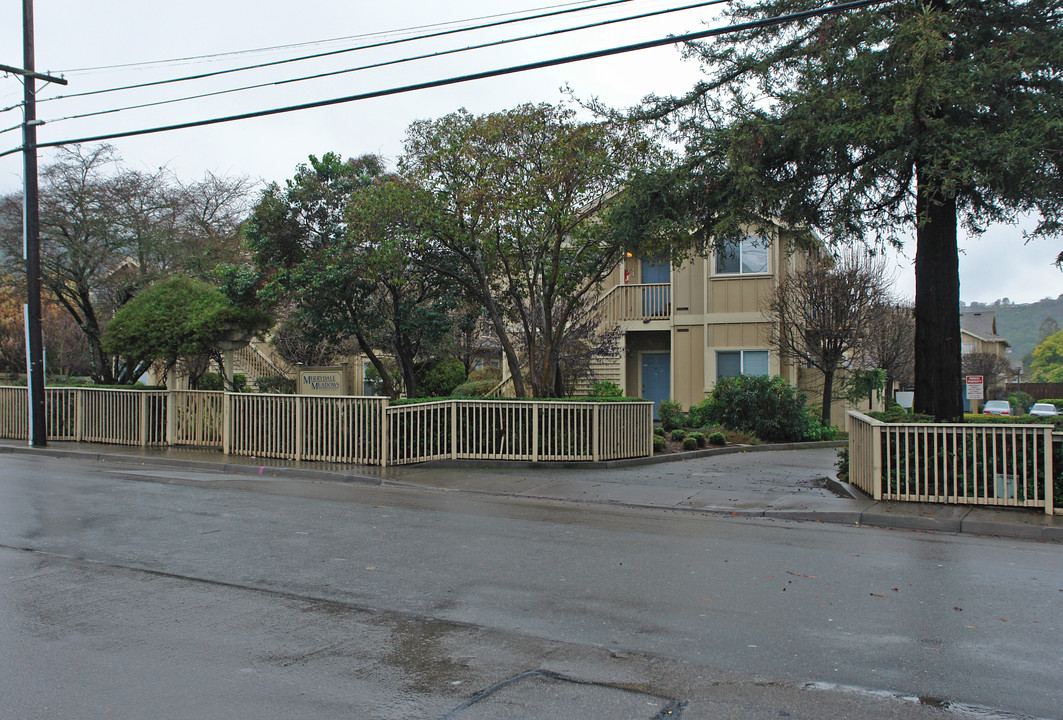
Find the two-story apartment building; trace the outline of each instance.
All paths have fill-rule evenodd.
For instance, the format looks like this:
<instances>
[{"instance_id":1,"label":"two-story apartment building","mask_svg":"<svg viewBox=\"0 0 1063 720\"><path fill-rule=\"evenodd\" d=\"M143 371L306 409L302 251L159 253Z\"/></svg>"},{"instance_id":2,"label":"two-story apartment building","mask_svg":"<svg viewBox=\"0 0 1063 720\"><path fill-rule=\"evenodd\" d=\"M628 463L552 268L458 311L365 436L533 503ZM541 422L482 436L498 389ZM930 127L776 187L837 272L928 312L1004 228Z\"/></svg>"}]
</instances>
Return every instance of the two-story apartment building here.
<instances>
[{"instance_id":1,"label":"two-story apartment building","mask_svg":"<svg viewBox=\"0 0 1063 720\"><path fill-rule=\"evenodd\" d=\"M689 407L703 400L721 378L740 374L779 375L793 384L798 384L798 370L795 365L781 363L778 352L769 346L771 318L765 313L768 297L781 277L804 261L804 255L789 248L785 231L780 230L773 236L751 236L707 257L694 257L675 268L665 259L628 257L614 272L603 288L604 323L618 326L624 335L617 355L600 360L595 376L615 382L629 395L643 397L658 402L671 399Z\"/></svg>"}]
</instances>

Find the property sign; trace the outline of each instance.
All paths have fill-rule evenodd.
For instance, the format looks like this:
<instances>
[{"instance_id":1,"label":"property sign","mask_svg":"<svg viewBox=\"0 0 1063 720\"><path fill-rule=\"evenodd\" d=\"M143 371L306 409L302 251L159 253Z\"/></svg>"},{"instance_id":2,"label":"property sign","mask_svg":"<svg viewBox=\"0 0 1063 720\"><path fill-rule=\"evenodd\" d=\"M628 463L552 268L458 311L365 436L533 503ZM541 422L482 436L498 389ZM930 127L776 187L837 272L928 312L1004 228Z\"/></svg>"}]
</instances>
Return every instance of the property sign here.
<instances>
[{"instance_id":1,"label":"property sign","mask_svg":"<svg viewBox=\"0 0 1063 720\"><path fill-rule=\"evenodd\" d=\"M317 395L347 395L346 372L340 367L300 368L297 389L298 394Z\"/></svg>"},{"instance_id":2,"label":"property sign","mask_svg":"<svg viewBox=\"0 0 1063 720\"><path fill-rule=\"evenodd\" d=\"M984 389L983 376L977 375L968 375L965 377L967 398L971 400L980 400L984 398Z\"/></svg>"}]
</instances>

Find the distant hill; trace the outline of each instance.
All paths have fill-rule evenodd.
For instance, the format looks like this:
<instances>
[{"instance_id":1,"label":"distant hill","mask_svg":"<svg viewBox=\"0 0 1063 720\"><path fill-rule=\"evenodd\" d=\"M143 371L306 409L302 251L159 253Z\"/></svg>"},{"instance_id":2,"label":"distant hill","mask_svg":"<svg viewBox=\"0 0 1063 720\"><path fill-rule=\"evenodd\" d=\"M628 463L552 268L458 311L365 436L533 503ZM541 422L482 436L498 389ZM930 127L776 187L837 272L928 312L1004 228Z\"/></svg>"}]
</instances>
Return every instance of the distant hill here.
<instances>
[{"instance_id":1,"label":"distant hill","mask_svg":"<svg viewBox=\"0 0 1063 720\"><path fill-rule=\"evenodd\" d=\"M1007 298L988 304L979 303L961 304L961 312L975 312L984 311L996 313L996 332L1011 344L1011 362L1016 363L1033 350L1040 341L1040 326L1048 318L1052 318L1063 330L1063 294L1056 298L1046 298L1031 304L1018 304L1010 302Z\"/></svg>"}]
</instances>

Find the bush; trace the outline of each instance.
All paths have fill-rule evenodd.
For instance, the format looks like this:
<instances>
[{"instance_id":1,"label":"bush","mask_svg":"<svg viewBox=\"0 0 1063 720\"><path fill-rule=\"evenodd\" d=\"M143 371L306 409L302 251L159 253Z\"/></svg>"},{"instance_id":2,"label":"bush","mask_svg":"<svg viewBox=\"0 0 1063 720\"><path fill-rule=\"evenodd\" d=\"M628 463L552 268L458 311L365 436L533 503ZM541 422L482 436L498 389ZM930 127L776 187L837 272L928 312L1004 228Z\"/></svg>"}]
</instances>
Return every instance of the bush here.
<instances>
[{"instance_id":1,"label":"bush","mask_svg":"<svg viewBox=\"0 0 1063 720\"><path fill-rule=\"evenodd\" d=\"M1023 392L1016 392L1006 398L1012 406L1020 410L1023 414L1028 413L1035 401L1035 399L1029 393Z\"/></svg>"},{"instance_id":2,"label":"bush","mask_svg":"<svg viewBox=\"0 0 1063 720\"><path fill-rule=\"evenodd\" d=\"M712 432L707 438L708 443L717 446L722 446L726 444L726 438L724 434L720 432Z\"/></svg>"},{"instance_id":3,"label":"bush","mask_svg":"<svg viewBox=\"0 0 1063 720\"><path fill-rule=\"evenodd\" d=\"M720 424L729 429L751 432L764 441L773 442L799 441L804 438L810 420L805 409L805 395L779 377L755 376L738 376L720 380L712 392L711 421Z\"/></svg>"},{"instance_id":4,"label":"bush","mask_svg":"<svg viewBox=\"0 0 1063 720\"><path fill-rule=\"evenodd\" d=\"M619 397L623 396L623 392L619 386L612 382L607 380L599 380L594 382L591 388L591 397Z\"/></svg>"},{"instance_id":5,"label":"bush","mask_svg":"<svg viewBox=\"0 0 1063 720\"><path fill-rule=\"evenodd\" d=\"M459 360L452 357L442 359L424 370L418 382L418 397L429 397L448 396L459 386L466 381L465 365Z\"/></svg>"},{"instance_id":6,"label":"bush","mask_svg":"<svg viewBox=\"0 0 1063 720\"><path fill-rule=\"evenodd\" d=\"M489 378L484 380L467 381L456 387L451 393L451 397L485 397L497 387L498 382Z\"/></svg>"},{"instance_id":7,"label":"bush","mask_svg":"<svg viewBox=\"0 0 1063 720\"><path fill-rule=\"evenodd\" d=\"M687 436L683 441L683 449L689 451L696 450L699 446L697 440L692 436Z\"/></svg>"},{"instance_id":8,"label":"bush","mask_svg":"<svg viewBox=\"0 0 1063 720\"><path fill-rule=\"evenodd\" d=\"M689 414L689 422L692 427L704 427L713 423L712 418L714 410L713 400L710 398L705 399L690 409Z\"/></svg>"},{"instance_id":9,"label":"bush","mask_svg":"<svg viewBox=\"0 0 1063 720\"><path fill-rule=\"evenodd\" d=\"M696 442L696 447L701 448L705 447L706 443L705 437L702 433L698 432L691 432L687 437L688 440L692 439Z\"/></svg>"},{"instance_id":10,"label":"bush","mask_svg":"<svg viewBox=\"0 0 1063 720\"><path fill-rule=\"evenodd\" d=\"M682 429L676 429L671 432L670 436L673 441L683 441L686 439L687 435L686 431Z\"/></svg>"},{"instance_id":11,"label":"bush","mask_svg":"<svg viewBox=\"0 0 1063 720\"><path fill-rule=\"evenodd\" d=\"M653 448L655 453L659 453L664 451L666 446L666 442L664 437L659 435L653 435Z\"/></svg>"},{"instance_id":12,"label":"bush","mask_svg":"<svg viewBox=\"0 0 1063 720\"><path fill-rule=\"evenodd\" d=\"M839 431L836 427L823 424L821 418L817 415L809 414L808 423L803 440L810 441L829 441L837 438Z\"/></svg>"},{"instance_id":13,"label":"bush","mask_svg":"<svg viewBox=\"0 0 1063 720\"><path fill-rule=\"evenodd\" d=\"M282 376L266 376L258 379L255 384L261 393L272 394L295 394L297 385L296 380Z\"/></svg>"},{"instance_id":14,"label":"bush","mask_svg":"<svg viewBox=\"0 0 1063 720\"><path fill-rule=\"evenodd\" d=\"M665 431L663 427L659 426L655 426L653 429L653 433L655 436L659 436L663 438L665 435Z\"/></svg>"},{"instance_id":15,"label":"bush","mask_svg":"<svg viewBox=\"0 0 1063 720\"><path fill-rule=\"evenodd\" d=\"M688 421L686 414L682 411L682 407L678 402L670 401L664 401L660 403L658 412L661 423L665 430L674 430L685 426Z\"/></svg>"}]
</instances>

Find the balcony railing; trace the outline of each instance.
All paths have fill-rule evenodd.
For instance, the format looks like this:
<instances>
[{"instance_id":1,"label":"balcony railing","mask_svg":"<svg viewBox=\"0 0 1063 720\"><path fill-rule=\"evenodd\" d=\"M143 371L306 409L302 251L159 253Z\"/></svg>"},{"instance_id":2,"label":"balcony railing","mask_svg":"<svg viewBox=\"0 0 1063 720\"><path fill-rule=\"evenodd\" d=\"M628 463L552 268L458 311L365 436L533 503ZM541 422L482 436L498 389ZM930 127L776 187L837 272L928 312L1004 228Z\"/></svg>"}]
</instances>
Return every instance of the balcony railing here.
<instances>
[{"instance_id":1,"label":"balcony railing","mask_svg":"<svg viewBox=\"0 0 1063 720\"><path fill-rule=\"evenodd\" d=\"M671 284L663 283L661 284L629 284L619 285L610 290L602 300L607 321L613 323L625 321L645 321L671 318Z\"/></svg>"}]
</instances>

